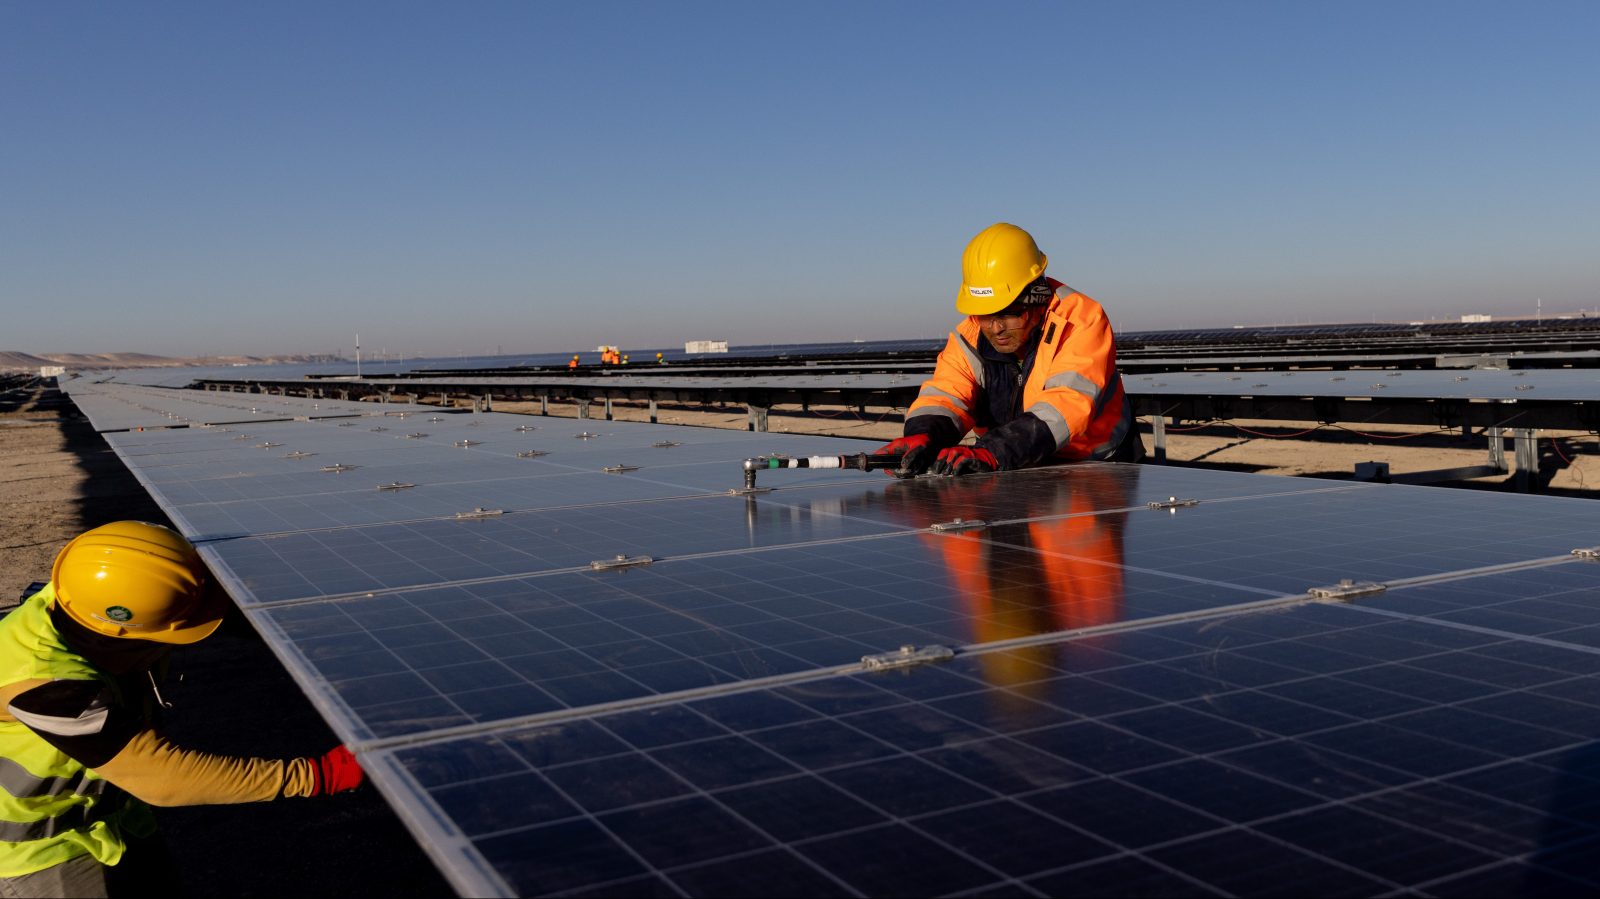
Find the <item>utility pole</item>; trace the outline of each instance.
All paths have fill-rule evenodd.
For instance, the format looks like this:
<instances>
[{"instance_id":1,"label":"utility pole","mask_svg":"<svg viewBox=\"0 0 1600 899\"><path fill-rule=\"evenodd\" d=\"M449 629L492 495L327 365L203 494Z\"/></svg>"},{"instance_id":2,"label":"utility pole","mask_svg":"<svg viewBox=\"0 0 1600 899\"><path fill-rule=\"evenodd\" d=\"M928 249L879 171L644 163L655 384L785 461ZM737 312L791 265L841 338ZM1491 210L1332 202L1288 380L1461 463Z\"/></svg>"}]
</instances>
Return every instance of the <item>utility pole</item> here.
<instances>
[{"instance_id":1,"label":"utility pole","mask_svg":"<svg viewBox=\"0 0 1600 899\"><path fill-rule=\"evenodd\" d=\"M355 336L357 377L361 378L361 360L359 338L359 332Z\"/></svg>"}]
</instances>

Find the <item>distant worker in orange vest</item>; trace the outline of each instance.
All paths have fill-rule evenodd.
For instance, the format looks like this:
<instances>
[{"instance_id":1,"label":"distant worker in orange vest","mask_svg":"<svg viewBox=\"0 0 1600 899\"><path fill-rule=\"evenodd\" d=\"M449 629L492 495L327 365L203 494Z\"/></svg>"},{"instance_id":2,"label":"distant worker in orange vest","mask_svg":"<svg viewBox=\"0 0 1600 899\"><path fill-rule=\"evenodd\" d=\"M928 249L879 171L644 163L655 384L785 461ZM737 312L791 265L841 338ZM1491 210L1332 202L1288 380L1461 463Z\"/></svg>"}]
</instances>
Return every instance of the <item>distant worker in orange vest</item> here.
<instances>
[{"instance_id":1,"label":"distant worker in orange vest","mask_svg":"<svg viewBox=\"0 0 1600 899\"><path fill-rule=\"evenodd\" d=\"M1116 362L1114 335L1104 311L1095 300L1044 274L1048 260L1029 233L1014 225L1000 222L981 231L967 244L962 261L963 279L955 307L966 315L937 358L936 369L906 413L903 436L876 451L902 454L896 477L913 477L926 471L949 476L1086 460L1137 462L1144 454ZM977 435L972 445L958 445L969 431Z\"/></svg>"},{"instance_id":2,"label":"distant worker in orange vest","mask_svg":"<svg viewBox=\"0 0 1600 899\"><path fill-rule=\"evenodd\" d=\"M576 370L579 366L579 355L574 355L567 365L570 370Z\"/></svg>"}]
</instances>

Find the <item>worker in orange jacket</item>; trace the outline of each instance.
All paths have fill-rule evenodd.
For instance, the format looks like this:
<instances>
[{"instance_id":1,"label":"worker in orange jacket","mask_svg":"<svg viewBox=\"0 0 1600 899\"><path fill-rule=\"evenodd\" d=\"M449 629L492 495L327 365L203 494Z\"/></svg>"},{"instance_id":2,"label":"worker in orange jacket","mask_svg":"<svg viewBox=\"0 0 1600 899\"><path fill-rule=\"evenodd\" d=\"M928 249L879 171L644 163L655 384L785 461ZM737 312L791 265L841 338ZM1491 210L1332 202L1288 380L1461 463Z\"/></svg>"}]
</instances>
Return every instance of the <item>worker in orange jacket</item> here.
<instances>
[{"instance_id":1,"label":"worker in orange jacket","mask_svg":"<svg viewBox=\"0 0 1600 899\"><path fill-rule=\"evenodd\" d=\"M973 237L962 256L963 280L955 307L966 316L939 355L935 371L907 412L903 436L878 450L903 456L895 475L908 478L929 470L936 474L954 475L1086 460L1138 462L1144 454L1117 366L1113 332L1103 309L1095 300L1044 274L1048 261L1029 233L1014 225L998 222ZM977 436L970 446L959 445L969 431Z\"/></svg>"}]
</instances>

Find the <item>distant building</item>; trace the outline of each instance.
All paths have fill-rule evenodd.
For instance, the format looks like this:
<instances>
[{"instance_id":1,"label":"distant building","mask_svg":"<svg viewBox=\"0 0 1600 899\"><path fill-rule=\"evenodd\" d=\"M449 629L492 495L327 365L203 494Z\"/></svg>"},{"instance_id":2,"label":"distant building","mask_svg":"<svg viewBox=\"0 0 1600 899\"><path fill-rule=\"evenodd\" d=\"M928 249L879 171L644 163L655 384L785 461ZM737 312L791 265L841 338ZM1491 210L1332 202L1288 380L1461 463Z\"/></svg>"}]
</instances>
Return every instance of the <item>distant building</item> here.
<instances>
[{"instance_id":1,"label":"distant building","mask_svg":"<svg viewBox=\"0 0 1600 899\"><path fill-rule=\"evenodd\" d=\"M698 340L686 342L684 352L688 354L721 353L729 352L729 346L727 340Z\"/></svg>"},{"instance_id":2,"label":"distant building","mask_svg":"<svg viewBox=\"0 0 1600 899\"><path fill-rule=\"evenodd\" d=\"M53 365L55 366L39 366L39 377L57 377L66 373L66 366Z\"/></svg>"},{"instance_id":3,"label":"distant building","mask_svg":"<svg viewBox=\"0 0 1600 899\"><path fill-rule=\"evenodd\" d=\"M1461 323L1487 323L1492 321L1492 316L1487 314L1464 314L1460 316Z\"/></svg>"}]
</instances>

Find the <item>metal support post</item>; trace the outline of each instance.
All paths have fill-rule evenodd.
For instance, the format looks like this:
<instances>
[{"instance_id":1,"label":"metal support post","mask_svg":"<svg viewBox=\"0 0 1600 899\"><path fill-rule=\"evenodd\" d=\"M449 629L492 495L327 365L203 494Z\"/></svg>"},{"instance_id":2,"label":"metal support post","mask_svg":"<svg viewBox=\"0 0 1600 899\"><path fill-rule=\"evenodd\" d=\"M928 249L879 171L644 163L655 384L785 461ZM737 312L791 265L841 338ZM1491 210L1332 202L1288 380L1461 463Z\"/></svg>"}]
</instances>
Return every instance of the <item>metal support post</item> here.
<instances>
[{"instance_id":1,"label":"metal support post","mask_svg":"<svg viewBox=\"0 0 1600 899\"><path fill-rule=\"evenodd\" d=\"M548 393L540 393L540 416L549 416L548 406L549 402L549 397Z\"/></svg>"},{"instance_id":2,"label":"metal support post","mask_svg":"<svg viewBox=\"0 0 1600 899\"><path fill-rule=\"evenodd\" d=\"M1516 463L1516 487L1523 492L1531 492L1536 488L1538 472L1537 430L1530 428L1513 429Z\"/></svg>"},{"instance_id":3,"label":"metal support post","mask_svg":"<svg viewBox=\"0 0 1600 899\"><path fill-rule=\"evenodd\" d=\"M614 420L613 413L613 398L607 395L604 399L605 420L610 421Z\"/></svg>"},{"instance_id":4,"label":"metal support post","mask_svg":"<svg viewBox=\"0 0 1600 899\"><path fill-rule=\"evenodd\" d=\"M1154 461L1158 464L1165 464L1167 457L1165 427L1165 416L1160 414L1152 414L1151 418L1154 447L1153 454Z\"/></svg>"},{"instance_id":5,"label":"metal support post","mask_svg":"<svg viewBox=\"0 0 1600 899\"><path fill-rule=\"evenodd\" d=\"M1502 437L1500 427L1484 427L1483 436L1490 447L1490 466L1505 472L1509 472L1506 466L1506 438Z\"/></svg>"},{"instance_id":6,"label":"metal support post","mask_svg":"<svg viewBox=\"0 0 1600 899\"><path fill-rule=\"evenodd\" d=\"M581 419L588 419L590 416L589 412L590 402L588 399L579 399L575 401L578 409L578 417Z\"/></svg>"},{"instance_id":7,"label":"metal support post","mask_svg":"<svg viewBox=\"0 0 1600 899\"><path fill-rule=\"evenodd\" d=\"M750 404L747 408L747 431L764 432L768 431L768 418L769 408Z\"/></svg>"},{"instance_id":8,"label":"metal support post","mask_svg":"<svg viewBox=\"0 0 1600 899\"><path fill-rule=\"evenodd\" d=\"M649 422L653 424L658 423L658 411L656 399L652 398L648 401Z\"/></svg>"},{"instance_id":9,"label":"metal support post","mask_svg":"<svg viewBox=\"0 0 1600 899\"><path fill-rule=\"evenodd\" d=\"M1504 450L1504 444L1501 427L1496 426L1485 427L1484 432L1486 436L1488 448L1488 464L1502 472L1508 471Z\"/></svg>"}]
</instances>

